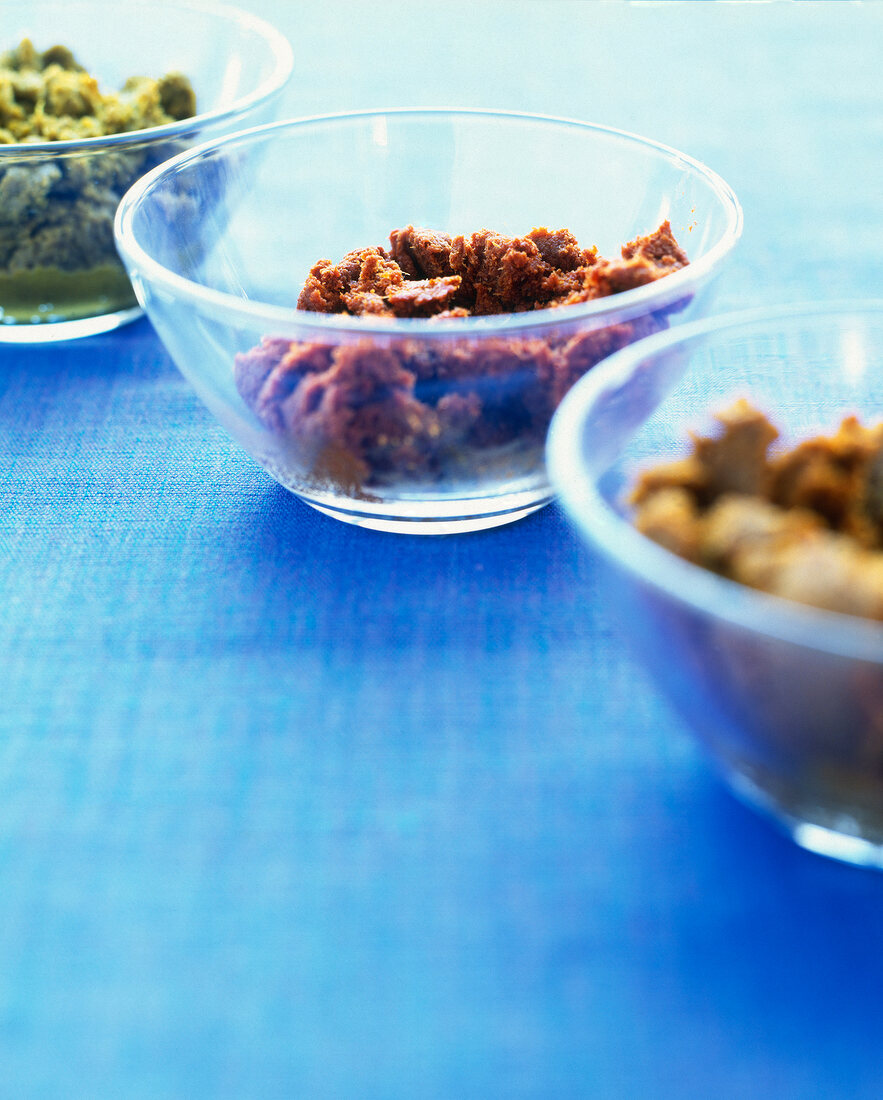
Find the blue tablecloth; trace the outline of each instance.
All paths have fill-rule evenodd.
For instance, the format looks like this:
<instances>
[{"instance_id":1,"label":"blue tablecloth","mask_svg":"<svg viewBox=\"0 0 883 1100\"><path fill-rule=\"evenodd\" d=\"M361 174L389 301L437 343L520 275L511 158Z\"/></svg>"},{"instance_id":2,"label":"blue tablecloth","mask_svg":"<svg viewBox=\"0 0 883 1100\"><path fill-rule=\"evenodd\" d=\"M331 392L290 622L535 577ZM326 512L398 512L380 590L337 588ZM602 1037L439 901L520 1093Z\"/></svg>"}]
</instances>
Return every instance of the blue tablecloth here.
<instances>
[{"instance_id":1,"label":"blue tablecloth","mask_svg":"<svg viewBox=\"0 0 883 1100\"><path fill-rule=\"evenodd\" d=\"M364 532L319 516L281 489L227 439L177 373L146 319L116 333L53 347L0 347L0 1092L5 1097L579 1097L872 1098L883 1091L879 1030L883 961L883 878L809 856L740 806L718 784L689 736L627 653L596 582L596 565L555 505L508 529L429 540ZM879 295L883 270L883 5L845 4L363 3L250 1L292 38L298 63L281 115L407 104L489 106L580 117L649 135L700 157L731 182L745 207L745 236L720 286L718 309L804 299Z\"/></svg>"}]
</instances>

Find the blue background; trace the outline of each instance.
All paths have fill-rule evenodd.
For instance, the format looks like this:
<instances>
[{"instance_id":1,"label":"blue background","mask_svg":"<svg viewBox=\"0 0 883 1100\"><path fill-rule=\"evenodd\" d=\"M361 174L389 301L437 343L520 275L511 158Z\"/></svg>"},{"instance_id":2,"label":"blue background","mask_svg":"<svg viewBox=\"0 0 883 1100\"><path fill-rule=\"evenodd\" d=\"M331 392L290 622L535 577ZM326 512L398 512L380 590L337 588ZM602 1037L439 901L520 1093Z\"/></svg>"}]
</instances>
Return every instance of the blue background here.
<instances>
[{"instance_id":1,"label":"blue background","mask_svg":"<svg viewBox=\"0 0 883 1100\"><path fill-rule=\"evenodd\" d=\"M625 648L596 581L596 565L555 505L508 529L429 540L361 531L319 516L277 486L212 423L144 320L116 333L49 348L0 348L0 1095L14 1097L879 1097L883 1088L880 991L883 986L883 878L807 855L731 799ZM745 208L745 236L720 285L717 308L880 293L883 246L883 6L850 4L641 4L574 2L305 4L251 0L292 39L298 61L280 116L382 105L488 106L580 117L649 135L702 158L733 185Z\"/></svg>"}]
</instances>

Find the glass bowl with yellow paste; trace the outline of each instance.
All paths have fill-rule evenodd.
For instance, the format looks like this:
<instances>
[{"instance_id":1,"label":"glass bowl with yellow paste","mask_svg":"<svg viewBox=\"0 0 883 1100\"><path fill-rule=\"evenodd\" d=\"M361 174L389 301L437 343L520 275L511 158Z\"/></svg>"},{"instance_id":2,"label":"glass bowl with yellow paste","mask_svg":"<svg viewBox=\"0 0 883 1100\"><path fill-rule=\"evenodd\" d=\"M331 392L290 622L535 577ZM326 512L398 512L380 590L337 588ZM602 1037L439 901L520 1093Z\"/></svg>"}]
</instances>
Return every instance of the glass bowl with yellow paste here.
<instances>
[{"instance_id":1,"label":"glass bowl with yellow paste","mask_svg":"<svg viewBox=\"0 0 883 1100\"><path fill-rule=\"evenodd\" d=\"M883 869L883 500L880 474L883 452L883 300L786 305L718 317L658 333L616 353L575 385L556 412L546 449L550 476L571 519L595 555L612 617L733 792L772 819L806 849L853 863Z\"/></svg>"}]
</instances>

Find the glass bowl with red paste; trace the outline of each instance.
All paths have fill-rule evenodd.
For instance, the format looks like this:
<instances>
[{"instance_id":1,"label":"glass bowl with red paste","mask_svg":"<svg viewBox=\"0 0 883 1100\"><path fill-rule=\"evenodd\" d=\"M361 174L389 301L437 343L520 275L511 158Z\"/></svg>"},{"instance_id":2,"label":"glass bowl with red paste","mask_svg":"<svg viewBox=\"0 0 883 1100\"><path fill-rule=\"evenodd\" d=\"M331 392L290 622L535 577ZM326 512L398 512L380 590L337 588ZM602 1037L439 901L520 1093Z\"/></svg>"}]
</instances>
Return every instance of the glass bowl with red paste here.
<instances>
[{"instance_id":1,"label":"glass bowl with red paste","mask_svg":"<svg viewBox=\"0 0 883 1100\"><path fill-rule=\"evenodd\" d=\"M651 141L601 126L563 120L485 111L406 110L375 112L284 122L204 144L151 172L126 195L116 217L116 241L140 300L181 371L228 430L274 478L310 505L346 522L388 531L441 534L496 526L523 517L553 499L542 456L548 425L558 404L574 382L610 353L702 310L710 287L741 233L741 209L731 190L716 174L689 157Z\"/></svg>"}]
</instances>

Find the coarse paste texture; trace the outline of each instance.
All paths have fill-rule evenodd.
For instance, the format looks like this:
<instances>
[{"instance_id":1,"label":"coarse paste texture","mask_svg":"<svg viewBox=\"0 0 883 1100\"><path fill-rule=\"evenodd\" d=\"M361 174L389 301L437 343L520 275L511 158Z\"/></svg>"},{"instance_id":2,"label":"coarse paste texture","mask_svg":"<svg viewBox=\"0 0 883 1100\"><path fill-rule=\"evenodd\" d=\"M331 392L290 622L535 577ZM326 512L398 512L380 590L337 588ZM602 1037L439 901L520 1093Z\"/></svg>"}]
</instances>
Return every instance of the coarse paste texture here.
<instances>
[{"instance_id":1,"label":"coarse paste texture","mask_svg":"<svg viewBox=\"0 0 883 1100\"><path fill-rule=\"evenodd\" d=\"M119 91L102 92L96 78L88 73L67 47L56 45L42 52L37 51L30 40L24 39L17 48L0 56L0 144L34 141L49 141L85 138L140 130L194 116L196 108L195 95L188 79L181 73L171 73L159 79L140 76L131 76Z\"/></svg>"},{"instance_id":2,"label":"coarse paste texture","mask_svg":"<svg viewBox=\"0 0 883 1100\"><path fill-rule=\"evenodd\" d=\"M187 77L175 72L158 79L137 76L130 78L119 92L105 92L65 46L54 46L41 53L27 40L0 58L0 305L7 320L28 320L41 303L53 312L86 314L104 298L123 298L135 304L113 242L113 218L120 198L139 176L177 151L173 142L158 142L111 151L100 149L36 157L27 147L35 142L55 142L137 131L192 117L196 111L195 95Z\"/></svg>"},{"instance_id":3,"label":"coarse paste texture","mask_svg":"<svg viewBox=\"0 0 883 1100\"><path fill-rule=\"evenodd\" d=\"M449 339L359 337L336 344L265 337L260 345L235 358L235 380L242 398L267 428L297 448L309 481L352 493L402 477L443 478L482 477L481 455L518 443L537 456L552 414L569 387L595 363L628 343L668 325L667 314L687 303L683 300L668 308L624 322L551 337L466 336ZM594 248L582 249L570 231L536 228L524 237L510 238L484 229L465 238L410 225L390 233L390 248L370 247L348 253L338 264L324 258L313 266L297 301L301 310L389 318L457 318L541 310L588 301L644 285L688 265L667 221L653 233L623 246L620 259L606 260Z\"/></svg>"},{"instance_id":4,"label":"coarse paste texture","mask_svg":"<svg viewBox=\"0 0 883 1100\"><path fill-rule=\"evenodd\" d=\"M743 399L716 415L721 429L716 436L694 437L691 451L686 457L650 467L639 475L630 498L635 507L634 521L639 530L674 553L729 578L776 595L834 611L883 620L883 423L865 428L854 415L844 419L835 434L808 439L788 450L769 450L779 433L762 412Z\"/></svg>"}]
</instances>

